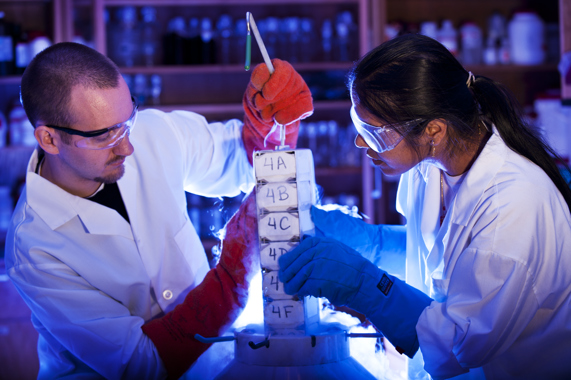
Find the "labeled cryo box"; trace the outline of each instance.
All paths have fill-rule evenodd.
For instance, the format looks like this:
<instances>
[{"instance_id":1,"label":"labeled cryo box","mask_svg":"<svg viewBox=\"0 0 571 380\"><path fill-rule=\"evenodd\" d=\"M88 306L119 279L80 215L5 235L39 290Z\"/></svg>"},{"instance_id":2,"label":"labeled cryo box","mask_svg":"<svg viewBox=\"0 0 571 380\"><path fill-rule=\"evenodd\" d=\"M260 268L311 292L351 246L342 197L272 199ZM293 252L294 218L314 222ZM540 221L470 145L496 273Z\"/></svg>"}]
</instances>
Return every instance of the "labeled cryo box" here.
<instances>
[{"instance_id":1,"label":"labeled cryo box","mask_svg":"<svg viewBox=\"0 0 571 380\"><path fill-rule=\"evenodd\" d=\"M279 264L278 260L280 256L296 247L303 235L314 235L315 230L310 214L310 207L316 203L316 189L313 157L311 151L307 149L292 150L259 151L254 154L254 165L256 180L256 201L257 207L259 244L261 259L264 306L264 323L266 328L275 332L303 332L312 325L319 322L319 299L312 297L305 297L301 299L286 294L278 277Z\"/></svg>"}]
</instances>

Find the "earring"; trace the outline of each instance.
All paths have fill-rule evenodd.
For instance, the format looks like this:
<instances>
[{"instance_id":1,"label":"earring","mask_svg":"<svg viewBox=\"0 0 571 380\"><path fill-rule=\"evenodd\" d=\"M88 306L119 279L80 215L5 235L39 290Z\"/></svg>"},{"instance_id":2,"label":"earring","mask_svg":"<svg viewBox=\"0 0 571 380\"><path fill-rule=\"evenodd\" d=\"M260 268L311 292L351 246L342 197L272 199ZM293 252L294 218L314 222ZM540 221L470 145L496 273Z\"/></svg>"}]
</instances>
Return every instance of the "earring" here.
<instances>
[{"instance_id":1,"label":"earring","mask_svg":"<svg viewBox=\"0 0 571 380\"><path fill-rule=\"evenodd\" d=\"M430 140L432 141L430 143L432 148L431 149L431 157L435 157L435 149L434 140Z\"/></svg>"}]
</instances>

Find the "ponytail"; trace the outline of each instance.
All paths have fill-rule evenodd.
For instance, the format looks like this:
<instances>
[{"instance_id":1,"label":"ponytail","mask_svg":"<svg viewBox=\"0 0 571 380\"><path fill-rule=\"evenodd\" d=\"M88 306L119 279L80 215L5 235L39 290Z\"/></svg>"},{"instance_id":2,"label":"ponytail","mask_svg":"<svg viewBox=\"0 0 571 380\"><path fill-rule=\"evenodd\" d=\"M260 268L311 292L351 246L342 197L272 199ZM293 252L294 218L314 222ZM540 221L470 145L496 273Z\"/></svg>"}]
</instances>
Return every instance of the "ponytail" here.
<instances>
[{"instance_id":1,"label":"ponytail","mask_svg":"<svg viewBox=\"0 0 571 380\"><path fill-rule=\"evenodd\" d=\"M470 87L479 106L485 122L494 124L503 140L510 149L528 159L540 167L549 177L563 196L571 213L571 189L570 185L563 176L556 162L563 164L566 171L571 174L571 169L561 158L545 141L537 131L529 126L524 120L521 106L504 86L486 77L477 76L475 80Z\"/></svg>"}]
</instances>

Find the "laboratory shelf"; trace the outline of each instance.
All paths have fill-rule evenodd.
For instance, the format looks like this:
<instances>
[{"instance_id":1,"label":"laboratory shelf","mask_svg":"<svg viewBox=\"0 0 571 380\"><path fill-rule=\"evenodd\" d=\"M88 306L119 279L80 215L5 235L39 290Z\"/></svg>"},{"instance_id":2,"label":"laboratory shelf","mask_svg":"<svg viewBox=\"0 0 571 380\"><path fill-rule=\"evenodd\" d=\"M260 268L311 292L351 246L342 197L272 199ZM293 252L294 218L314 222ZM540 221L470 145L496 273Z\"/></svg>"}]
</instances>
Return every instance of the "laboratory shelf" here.
<instances>
[{"instance_id":1,"label":"laboratory shelf","mask_svg":"<svg viewBox=\"0 0 571 380\"><path fill-rule=\"evenodd\" d=\"M0 77L0 85L19 84L20 84L21 80L21 76L19 75L10 75L12 76L8 76Z\"/></svg>"},{"instance_id":2,"label":"laboratory shelf","mask_svg":"<svg viewBox=\"0 0 571 380\"><path fill-rule=\"evenodd\" d=\"M244 68L244 64L232 64L228 65L216 64L204 64L202 65L171 65L149 66L121 67L121 72L127 74L157 74L161 75L170 74L199 74L222 73L247 73ZM347 71L353 67L353 62L313 62L311 63L296 63L292 65L298 72L325 71L334 71L338 70ZM260 62L254 62L251 68L254 68Z\"/></svg>"},{"instance_id":3,"label":"laboratory shelf","mask_svg":"<svg viewBox=\"0 0 571 380\"><path fill-rule=\"evenodd\" d=\"M148 105L140 107L140 109L152 108L167 112L178 110L183 110L190 111L206 115L219 114L227 115L228 114L243 115L243 107L241 103L228 103L224 104L220 103L213 103L211 104L186 104L154 105ZM335 101L314 101L313 105L316 112L329 112L342 110L348 112L351 102L347 100L337 100Z\"/></svg>"},{"instance_id":4,"label":"laboratory shelf","mask_svg":"<svg viewBox=\"0 0 571 380\"><path fill-rule=\"evenodd\" d=\"M269 5L273 6L278 5L303 4L324 4L324 5L353 3L358 4L361 0L284 0L273 0L270 2L267 0L192 0L192 6L233 6L256 5ZM127 5L138 6L144 6L148 5L157 6L189 6L189 0L163 0L159 1L155 0L95 0L96 2L100 2L107 6L123 6ZM90 1L81 0L76 2L78 4L89 4L92 2Z\"/></svg>"}]
</instances>

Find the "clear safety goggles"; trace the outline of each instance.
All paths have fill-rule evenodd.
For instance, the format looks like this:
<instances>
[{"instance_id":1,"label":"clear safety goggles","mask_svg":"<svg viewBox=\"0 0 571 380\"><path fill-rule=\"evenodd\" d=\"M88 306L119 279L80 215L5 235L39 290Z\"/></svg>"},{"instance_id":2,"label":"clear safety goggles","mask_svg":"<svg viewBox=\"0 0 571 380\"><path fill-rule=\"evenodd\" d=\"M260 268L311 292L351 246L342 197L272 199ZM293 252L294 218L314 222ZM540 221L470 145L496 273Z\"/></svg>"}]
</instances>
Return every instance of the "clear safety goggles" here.
<instances>
[{"instance_id":1,"label":"clear safety goggles","mask_svg":"<svg viewBox=\"0 0 571 380\"><path fill-rule=\"evenodd\" d=\"M392 149L406 136L398 133L394 128L395 125L399 125L407 129L407 130L419 123L423 119L419 119L397 124L390 124L383 126L375 126L362 121L358 116L355 110L354 106L352 106L350 112L352 121L358 133L364 140L369 147L378 153L381 153Z\"/></svg>"},{"instance_id":2,"label":"clear safety goggles","mask_svg":"<svg viewBox=\"0 0 571 380\"><path fill-rule=\"evenodd\" d=\"M131 131L135 124L138 113L138 101L133 97L131 97L133 104L133 110L131 116L126 121L107 128L93 131L85 132L73 129L51 125L45 125L48 127L56 129L72 135L77 135L84 138L75 141L75 146L79 148L94 150L108 149L119 145L125 136L130 134Z\"/></svg>"}]
</instances>

